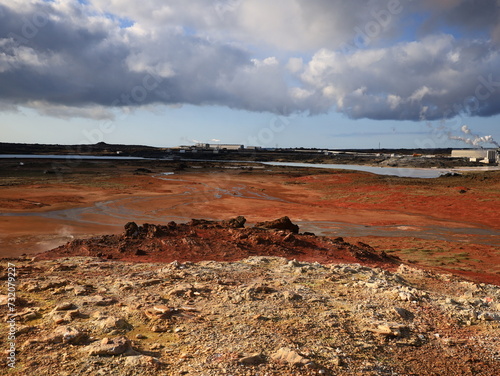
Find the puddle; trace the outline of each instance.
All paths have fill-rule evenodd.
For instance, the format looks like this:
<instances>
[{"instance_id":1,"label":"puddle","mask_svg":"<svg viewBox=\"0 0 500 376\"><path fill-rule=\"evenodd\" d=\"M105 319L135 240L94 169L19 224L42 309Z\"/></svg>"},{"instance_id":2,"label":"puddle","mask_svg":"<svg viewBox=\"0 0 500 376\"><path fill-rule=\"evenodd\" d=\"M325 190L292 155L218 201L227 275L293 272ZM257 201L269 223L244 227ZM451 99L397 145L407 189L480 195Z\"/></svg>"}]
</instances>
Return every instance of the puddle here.
<instances>
[{"instance_id":1,"label":"puddle","mask_svg":"<svg viewBox=\"0 0 500 376\"><path fill-rule=\"evenodd\" d=\"M500 232L495 230L476 228L452 228L436 226L424 226L420 227L410 226L369 226L338 222L319 221L317 222L305 221L303 222L297 222L302 231L307 231L312 232L318 235L336 237L336 236L349 237L362 237L367 236L390 237L411 237L429 240L441 240L453 242L469 242L492 246L500 246Z\"/></svg>"}]
</instances>

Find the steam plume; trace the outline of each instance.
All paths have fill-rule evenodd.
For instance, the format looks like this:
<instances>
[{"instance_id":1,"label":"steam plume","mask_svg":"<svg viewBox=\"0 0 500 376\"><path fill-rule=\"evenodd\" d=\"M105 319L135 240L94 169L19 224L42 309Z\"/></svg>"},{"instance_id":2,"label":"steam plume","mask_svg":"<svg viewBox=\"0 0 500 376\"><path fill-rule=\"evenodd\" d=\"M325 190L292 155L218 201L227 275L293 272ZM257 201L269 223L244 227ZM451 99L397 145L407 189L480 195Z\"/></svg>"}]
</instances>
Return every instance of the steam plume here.
<instances>
[{"instance_id":1,"label":"steam plume","mask_svg":"<svg viewBox=\"0 0 500 376\"><path fill-rule=\"evenodd\" d=\"M451 135L448 137L452 140L456 140L461 141L472 146L477 147L483 148L482 144L492 144L496 146L496 147L500 147L500 145L494 140L492 135L481 136L474 133L472 131L467 125L462 125L461 130L465 135L469 135L472 137L455 136Z\"/></svg>"}]
</instances>

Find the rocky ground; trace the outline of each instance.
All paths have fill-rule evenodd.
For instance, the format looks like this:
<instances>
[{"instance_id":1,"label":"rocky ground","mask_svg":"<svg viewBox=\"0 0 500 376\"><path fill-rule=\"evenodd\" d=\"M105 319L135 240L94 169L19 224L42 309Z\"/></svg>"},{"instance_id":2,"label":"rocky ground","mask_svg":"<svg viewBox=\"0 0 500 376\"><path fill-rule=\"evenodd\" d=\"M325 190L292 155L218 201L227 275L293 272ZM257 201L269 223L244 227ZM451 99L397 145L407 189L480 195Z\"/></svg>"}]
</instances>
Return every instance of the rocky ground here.
<instances>
[{"instance_id":1,"label":"rocky ground","mask_svg":"<svg viewBox=\"0 0 500 376\"><path fill-rule=\"evenodd\" d=\"M11 370L7 365L7 354L0 361L0 374L23 375L238 375L500 375L500 287L474 283L449 275L438 274L402 264L364 244L353 245L334 239L299 233L299 229L285 219L257 224L255 228L242 228L242 217L223 222L194 221L190 224L162 226L127 224L124 234L73 242L52 253L30 258L2 260L16 265L16 289L15 316L6 316L8 296L0 296L0 308L6 319L14 319L16 326L16 366ZM180 252L172 255L180 259L172 262L152 262L161 241L185 238L193 254L201 256L207 247L216 244L203 238L209 231L233 233L233 242L220 244L231 255L231 244L239 250L249 249L238 261L205 261L192 262ZM300 261L301 250L318 246L325 257L323 263ZM1 325L0 338L7 338L9 327ZM7 285L7 267L1 279ZM255 255L250 255L250 243L254 245ZM117 261L121 258L144 262ZM97 246L106 243L107 251Z\"/></svg>"},{"instance_id":2,"label":"rocky ground","mask_svg":"<svg viewBox=\"0 0 500 376\"><path fill-rule=\"evenodd\" d=\"M255 255L293 257L299 260L317 261L325 263L332 262L355 262L362 261L378 265L394 266L400 260L396 257L390 257L383 252L378 253L366 243L349 244L340 237L333 238L320 236L307 232L299 233L299 226L295 224L286 216L272 221L259 222L252 227L245 227L246 219L242 215L228 220L218 221L194 219L187 223L178 224L172 221L167 225L144 224L139 226L134 222L127 223L123 234L97 236L86 239L76 239L64 245L36 256L37 259L48 259L69 256L87 256L138 262L206 261L204 260L232 261Z\"/></svg>"}]
</instances>

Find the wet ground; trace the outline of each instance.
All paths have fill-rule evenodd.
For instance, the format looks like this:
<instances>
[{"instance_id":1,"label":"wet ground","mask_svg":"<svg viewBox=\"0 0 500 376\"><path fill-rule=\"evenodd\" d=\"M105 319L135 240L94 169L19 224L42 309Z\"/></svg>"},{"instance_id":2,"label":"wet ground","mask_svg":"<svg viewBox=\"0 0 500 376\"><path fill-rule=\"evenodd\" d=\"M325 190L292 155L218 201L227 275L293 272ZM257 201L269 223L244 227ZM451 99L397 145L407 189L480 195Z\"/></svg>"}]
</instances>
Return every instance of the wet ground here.
<instances>
[{"instance_id":1,"label":"wet ground","mask_svg":"<svg viewBox=\"0 0 500 376\"><path fill-rule=\"evenodd\" d=\"M124 161L121 165L111 161L81 161L80 165L63 168L57 174L47 174L48 161L31 161L20 167L18 162L2 161L0 193L0 247L3 256L40 252L60 245L76 237L87 237L100 234L119 233L126 222L167 224L171 220L182 223L194 218L225 219L239 215L245 216L250 224L286 215L301 226L301 230L323 235L355 238L419 262L443 260L443 253L467 253L469 258L440 261L443 267L480 268L496 273L500 251L500 202L500 174L496 172L467 173L463 175L426 179L380 176L364 172L271 166L218 164L150 161Z\"/></svg>"}]
</instances>

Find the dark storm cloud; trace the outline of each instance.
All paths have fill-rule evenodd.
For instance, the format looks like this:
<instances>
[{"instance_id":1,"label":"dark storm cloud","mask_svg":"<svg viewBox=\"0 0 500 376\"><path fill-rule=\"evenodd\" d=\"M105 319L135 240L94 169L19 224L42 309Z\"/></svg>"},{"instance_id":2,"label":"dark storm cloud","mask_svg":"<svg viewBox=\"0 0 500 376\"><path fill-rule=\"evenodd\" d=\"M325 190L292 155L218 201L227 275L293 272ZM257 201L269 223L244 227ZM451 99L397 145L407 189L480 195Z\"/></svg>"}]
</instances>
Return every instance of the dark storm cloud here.
<instances>
[{"instance_id":1,"label":"dark storm cloud","mask_svg":"<svg viewBox=\"0 0 500 376\"><path fill-rule=\"evenodd\" d=\"M154 103L171 104L183 103L198 104L218 104L241 108L247 107L259 111L275 111L275 104L266 101L252 107L249 96L258 94L255 87L262 80L281 82L280 75L266 76L266 66L257 67L243 50L170 29L152 32L139 30L122 29L112 20L83 13L80 5L74 5L63 13L49 3L38 3L28 12L14 11L3 7L3 13L7 22L0 25L0 97L6 102L22 105L34 101L41 101L64 106L96 105L109 106L136 106ZM31 26L34 13L40 15L39 26ZM285 93L274 93L283 97Z\"/></svg>"},{"instance_id":2,"label":"dark storm cloud","mask_svg":"<svg viewBox=\"0 0 500 376\"><path fill-rule=\"evenodd\" d=\"M463 30L467 32L474 31L483 31L489 34L500 22L500 5L498 0L457 0L451 1L445 1L423 2L423 4L419 4L425 11L430 9L433 11L428 18L422 25L421 30L426 33L437 31L442 26L452 27Z\"/></svg>"},{"instance_id":3,"label":"dark storm cloud","mask_svg":"<svg viewBox=\"0 0 500 376\"><path fill-rule=\"evenodd\" d=\"M335 110L353 118L413 120L453 117L464 112L479 116L491 116L500 113L500 54L494 35L500 34L498 2L493 0L424 0L419 2L408 0L276 0L272 2L265 0L192 1L188 7L180 1L154 0L144 3L131 0L94 0L84 4L74 1L0 0L0 109L27 105L47 115L109 117L107 109L162 104L218 105L253 111L265 111L287 114L298 111L314 114ZM427 16L420 29L422 37L415 41L402 39L406 21L415 14ZM458 31L453 37L443 26ZM287 56L280 61L273 56Z\"/></svg>"}]
</instances>

